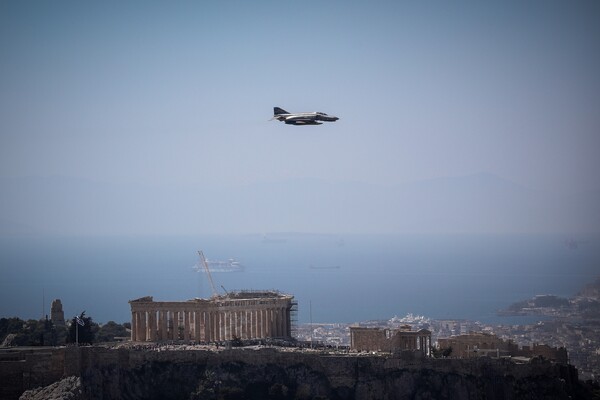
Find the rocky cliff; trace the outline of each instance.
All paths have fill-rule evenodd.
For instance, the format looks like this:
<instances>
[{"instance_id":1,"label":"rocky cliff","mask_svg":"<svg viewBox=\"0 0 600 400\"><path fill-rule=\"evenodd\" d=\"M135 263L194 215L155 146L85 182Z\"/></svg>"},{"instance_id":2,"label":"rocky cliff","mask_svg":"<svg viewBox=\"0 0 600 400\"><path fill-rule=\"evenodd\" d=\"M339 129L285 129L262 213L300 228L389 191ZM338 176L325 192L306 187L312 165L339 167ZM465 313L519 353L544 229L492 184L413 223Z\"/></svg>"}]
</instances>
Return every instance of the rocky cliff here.
<instances>
[{"instance_id":1,"label":"rocky cliff","mask_svg":"<svg viewBox=\"0 0 600 400\"><path fill-rule=\"evenodd\" d=\"M71 390L66 398L89 399L388 399L545 399L592 398L591 393L578 381L576 368L540 360L527 364L516 364L508 360L477 359L473 360L429 359L415 357L412 353L394 356L331 355L277 350L272 348L227 350L218 352L206 350L174 350L162 351L90 347L63 349L65 359L59 360L64 369L63 376L78 376L81 382L74 394L71 380L64 385ZM23 394L22 399L35 399L40 390Z\"/></svg>"}]
</instances>

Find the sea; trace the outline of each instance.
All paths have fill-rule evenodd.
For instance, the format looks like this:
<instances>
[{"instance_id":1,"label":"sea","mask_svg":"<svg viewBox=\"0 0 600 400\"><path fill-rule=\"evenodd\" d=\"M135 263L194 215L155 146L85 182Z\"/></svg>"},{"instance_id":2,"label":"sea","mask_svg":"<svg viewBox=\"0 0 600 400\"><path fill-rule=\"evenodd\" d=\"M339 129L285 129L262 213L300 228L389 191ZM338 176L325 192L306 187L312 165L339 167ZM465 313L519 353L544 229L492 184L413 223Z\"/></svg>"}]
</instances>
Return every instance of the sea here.
<instances>
[{"instance_id":1,"label":"sea","mask_svg":"<svg viewBox=\"0 0 600 400\"><path fill-rule=\"evenodd\" d=\"M297 322L350 323L372 320L384 320L410 313L436 319L467 319L492 324L530 323L531 317L500 317L496 312L515 302L543 293L572 298L583 286L600 277L600 234L571 236L564 234L530 235L354 235L342 234L259 233L242 235L133 236L0 236L0 317L41 318L49 314L52 299L61 299L66 319L83 312L98 323L131 321L129 300L151 295L156 301L183 301L197 297L206 298L213 294L206 273L198 269L198 249L210 260L236 260L242 265L241 271L212 272L215 290L221 294L229 291L274 289L294 296L298 304Z\"/></svg>"}]
</instances>

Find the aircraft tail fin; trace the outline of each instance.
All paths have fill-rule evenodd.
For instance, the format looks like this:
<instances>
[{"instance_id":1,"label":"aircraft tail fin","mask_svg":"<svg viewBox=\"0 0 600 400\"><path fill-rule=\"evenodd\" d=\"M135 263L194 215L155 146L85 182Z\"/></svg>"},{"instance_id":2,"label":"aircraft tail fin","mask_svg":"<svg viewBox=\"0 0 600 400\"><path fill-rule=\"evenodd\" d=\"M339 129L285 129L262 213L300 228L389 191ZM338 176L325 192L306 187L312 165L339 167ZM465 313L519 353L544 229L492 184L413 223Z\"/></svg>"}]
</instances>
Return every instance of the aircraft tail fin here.
<instances>
[{"instance_id":1,"label":"aircraft tail fin","mask_svg":"<svg viewBox=\"0 0 600 400\"><path fill-rule=\"evenodd\" d=\"M289 114L289 112L288 112L283 109L278 107L274 107L274 115L285 114Z\"/></svg>"}]
</instances>

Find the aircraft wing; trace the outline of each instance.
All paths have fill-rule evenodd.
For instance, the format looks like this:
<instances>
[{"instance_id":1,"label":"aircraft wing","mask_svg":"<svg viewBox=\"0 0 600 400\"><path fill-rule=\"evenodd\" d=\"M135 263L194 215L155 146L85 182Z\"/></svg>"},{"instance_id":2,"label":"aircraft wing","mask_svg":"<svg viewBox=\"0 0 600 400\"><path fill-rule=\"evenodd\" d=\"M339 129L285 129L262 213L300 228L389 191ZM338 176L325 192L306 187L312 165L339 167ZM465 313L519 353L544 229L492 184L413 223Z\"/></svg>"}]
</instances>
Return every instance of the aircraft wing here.
<instances>
[{"instance_id":1,"label":"aircraft wing","mask_svg":"<svg viewBox=\"0 0 600 400\"><path fill-rule=\"evenodd\" d=\"M323 123L319 122L318 122L314 120L308 119L296 119L287 121L285 121L286 124L301 125L319 125Z\"/></svg>"}]
</instances>

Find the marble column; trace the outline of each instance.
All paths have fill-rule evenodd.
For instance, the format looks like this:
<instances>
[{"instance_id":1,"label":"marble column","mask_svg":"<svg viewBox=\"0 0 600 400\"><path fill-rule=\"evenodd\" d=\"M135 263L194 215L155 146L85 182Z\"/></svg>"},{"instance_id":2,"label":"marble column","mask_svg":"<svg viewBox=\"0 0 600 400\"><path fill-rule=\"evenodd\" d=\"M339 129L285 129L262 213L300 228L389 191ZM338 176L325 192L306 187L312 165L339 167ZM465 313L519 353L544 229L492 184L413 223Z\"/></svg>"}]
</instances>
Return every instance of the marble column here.
<instances>
[{"instance_id":1,"label":"marble column","mask_svg":"<svg viewBox=\"0 0 600 400\"><path fill-rule=\"evenodd\" d=\"M218 318L219 313L215 311L216 312L212 312L211 325L212 323L212 335L213 341L218 341L219 339L219 316Z\"/></svg>"},{"instance_id":2,"label":"marble column","mask_svg":"<svg viewBox=\"0 0 600 400\"><path fill-rule=\"evenodd\" d=\"M236 328L235 333L235 337L242 339L242 315L241 311L236 311L235 314L235 324Z\"/></svg>"},{"instance_id":3,"label":"marble column","mask_svg":"<svg viewBox=\"0 0 600 400\"><path fill-rule=\"evenodd\" d=\"M253 325L252 323L253 328L252 333L252 338L254 339L259 338L258 331L258 312L259 311L255 310L253 311L252 312L252 317Z\"/></svg>"},{"instance_id":4,"label":"marble column","mask_svg":"<svg viewBox=\"0 0 600 400\"><path fill-rule=\"evenodd\" d=\"M149 337L149 340L153 342L157 341L157 322L156 315L157 311L156 310L152 310L148 312Z\"/></svg>"},{"instance_id":5,"label":"marble column","mask_svg":"<svg viewBox=\"0 0 600 400\"><path fill-rule=\"evenodd\" d=\"M233 311L235 312L230 312L230 326L231 326L229 339L232 340L233 338L238 336L237 325L237 312Z\"/></svg>"},{"instance_id":6,"label":"marble column","mask_svg":"<svg viewBox=\"0 0 600 400\"><path fill-rule=\"evenodd\" d=\"M173 340L174 338L173 332L174 328L174 316L173 311L168 311L167 314L167 323L168 329L167 336L168 340Z\"/></svg>"},{"instance_id":7,"label":"marble column","mask_svg":"<svg viewBox=\"0 0 600 400\"><path fill-rule=\"evenodd\" d=\"M243 339L247 339L249 338L248 331L248 312L246 311L242 311L242 337Z\"/></svg>"},{"instance_id":8,"label":"marble column","mask_svg":"<svg viewBox=\"0 0 600 400\"><path fill-rule=\"evenodd\" d=\"M225 322L225 317L224 312L220 311L219 310L218 317L218 323L217 327L218 331L218 338L219 342L224 340L224 336L225 326L224 328Z\"/></svg>"},{"instance_id":9,"label":"marble column","mask_svg":"<svg viewBox=\"0 0 600 400\"><path fill-rule=\"evenodd\" d=\"M271 314L270 309L266 309L265 312L265 337L269 337L272 335L271 322Z\"/></svg>"},{"instance_id":10,"label":"marble column","mask_svg":"<svg viewBox=\"0 0 600 400\"><path fill-rule=\"evenodd\" d=\"M267 310L267 336L269 337L273 337L273 316L272 309L270 308L268 309Z\"/></svg>"},{"instance_id":11,"label":"marble column","mask_svg":"<svg viewBox=\"0 0 600 400\"><path fill-rule=\"evenodd\" d=\"M183 337L184 341L189 341L190 337L191 324L190 321L190 312L188 311L183 311Z\"/></svg>"},{"instance_id":12,"label":"marble column","mask_svg":"<svg viewBox=\"0 0 600 400\"><path fill-rule=\"evenodd\" d=\"M190 319L190 340L195 340L196 338L196 331L197 333L196 326L196 315L195 311L189 311Z\"/></svg>"},{"instance_id":13,"label":"marble column","mask_svg":"<svg viewBox=\"0 0 600 400\"><path fill-rule=\"evenodd\" d=\"M263 310L261 309L259 310L257 310L257 334L258 338L264 338L264 334L263 323L264 325L263 316Z\"/></svg>"},{"instance_id":14,"label":"marble column","mask_svg":"<svg viewBox=\"0 0 600 400\"><path fill-rule=\"evenodd\" d=\"M279 314L277 308L273 308L272 311L273 327L273 331L272 336L274 337L278 337L279 335Z\"/></svg>"},{"instance_id":15,"label":"marble column","mask_svg":"<svg viewBox=\"0 0 600 400\"><path fill-rule=\"evenodd\" d=\"M246 339L251 339L252 337L252 311L246 311L245 310L244 315L245 335Z\"/></svg>"},{"instance_id":16,"label":"marble column","mask_svg":"<svg viewBox=\"0 0 600 400\"><path fill-rule=\"evenodd\" d=\"M137 312L132 312L131 331L131 341L136 341L137 339Z\"/></svg>"},{"instance_id":17,"label":"marble column","mask_svg":"<svg viewBox=\"0 0 600 400\"><path fill-rule=\"evenodd\" d=\"M259 325L258 327L260 331L260 338L263 339L267 336L267 326L266 311L264 310L259 310L258 313Z\"/></svg>"},{"instance_id":18,"label":"marble column","mask_svg":"<svg viewBox=\"0 0 600 400\"><path fill-rule=\"evenodd\" d=\"M201 342L201 315L201 311L195 311L193 312L194 324L194 340L197 342Z\"/></svg>"},{"instance_id":19,"label":"marble column","mask_svg":"<svg viewBox=\"0 0 600 400\"><path fill-rule=\"evenodd\" d=\"M240 316L238 311L234 311L232 312L231 313L231 320L232 326L231 335L231 339L237 338L241 338L241 328L240 323L241 321Z\"/></svg>"},{"instance_id":20,"label":"marble column","mask_svg":"<svg viewBox=\"0 0 600 400\"><path fill-rule=\"evenodd\" d=\"M168 331L167 324L167 311L163 310L161 310L159 316L160 320L159 325L160 325L159 330L159 336L160 340L167 340L167 335Z\"/></svg>"},{"instance_id":21,"label":"marble column","mask_svg":"<svg viewBox=\"0 0 600 400\"><path fill-rule=\"evenodd\" d=\"M241 334L240 329L240 318L239 313L238 311L234 311L233 313L232 311L232 324L234 328L233 330L232 328L232 335L231 339L238 338L240 338Z\"/></svg>"},{"instance_id":22,"label":"marble column","mask_svg":"<svg viewBox=\"0 0 600 400\"><path fill-rule=\"evenodd\" d=\"M142 311L140 314L140 335L139 340L142 341L146 341L147 339L147 328L146 315L146 311Z\"/></svg>"},{"instance_id":23,"label":"marble column","mask_svg":"<svg viewBox=\"0 0 600 400\"><path fill-rule=\"evenodd\" d=\"M258 337L257 332L257 312L258 311L255 310L251 311L251 338L254 339Z\"/></svg>"},{"instance_id":24,"label":"marble column","mask_svg":"<svg viewBox=\"0 0 600 400\"><path fill-rule=\"evenodd\" d=\"M220 341L224 340L224 327L225 319L224 314L220 309L216 315L216 322L217 336L217 340Z\"/></svg>"},{"instance_id":25,"label":"marble column","mask_svg":"<svg viewBox=\"0 0 600 400\"><path fill-rule=\"evenodd\" d=\"M218 311L216 315L216 333L217 333L216 337L218 341L222 341L223 339L223 330L224 318L223 313L222 311Z\"/></svg>"},{"instance_id":26,"label":"marble column","mask_svg":"<svg viewBox=\"0 0 600 400\"><path fill-rule=\"evenodd\" d=\"M225 340L229 340L230 339L231 325L231 313L227 311L226 311L222 314L224 314L224 321L225 319L224 327L225 327L224 331L224 335L223 339Z\"/></svg>"},{"instance_id":27,"label":"marble column","mask_svg":"<svg viewBox=\"0 0 600 400\"><path fill-rule=\"evenodd\" d=\"M136 336L135 340L137 341L141 341L143 331L142 322L142 313L143 312L140 311L136 312Z\"/></svg>"},{"instance_id":28,"label":"marble column","mask_svg":"<svg viewBox=\"0 0 600 400\"><path fill-rule=\"evenodd\" d=\"M245 339L245 328L246 330L245 323L245 311L239 311L238 313L237 311L238 321L238 329L239 327L238 333L238 337L241 339Z\"/></svg>"},{"instance_id":29,"label":"marble column","mask_svg":"<svg viewBox=\"0 0 600 400\"><path fill-rule=\"evenodd\" d=\"M174 313L173 311L173 340L178 340L180 339L179 335L180 331L179 326L180 328L180 313L179 311L175 311Z\"/></svg>"},{"instance_id":30,"label":"marble column","mask_svg":"<svg viewBox=\"0 0 600 400\"><path fill-rule=\"evenodd\" d=\"M274 337L279 337L280 335L280 313L278 308L274 308L273 310L274 316L274 323L275 327L274 331Z\"/></svg>"},{"instance_id":31,"label":"marble column","mask_svg":"<svg viewBox=\"0 0 600 400\"><path fill-rule=\"evenodd\" d=\"M431 336L429 335L427 336L426 347L426 355L429 356L431 355Z\"/></svg>"},{"instance_id":32,"label":"marble column","mask_svg":"<svg viewBox=\"0 0 600 400\"><path fill-rule=\"evenodd\" d=\"M233 336L235 328L235 317L234 312L229 312L227 313L228 319L227 317L228 329L226 339L229 340L233 339Z\"/></svg>"},{"instance_id":33,"label":"marble column","mask_svg":"<svg viewBox=\"0 0 600 400\"><path fill-rule=\"evenodd\" d=\"M242 339L248 339L248 331L247 316L247 312L245 311L241 311L241 335Z\"/></svg>"},{"instance_id":34,"label":"marble column","mask_svg":"<svg viewBox=\"0 0 600 400\"><path fill-rule=\"evenodd\" d=\"M259 310L257 310L257 337L262 339L263 337L264 339L263 332L263 323L264 325L263 318L263 310L261 309Z\"/></svg>"},{"instance_id":35,"label":"marble column","mask_svg":"<svg viewBox=\"0 0 600 400\"><path fill-rule=\"evenodd\" d=\"M205 331L204 338L205 342L209 342L214 340L213 339L211 332L212 328L212 319L211 321L212 312L208 311L209 312L204 312L204 324L205 322L204 331Z\"/></svg>"},{"instance_id":36,"label":"marble column","mask_svg":"<svg viewBox=\"0 0 600 400\"><path fill-rule=\"evenodd\" d=\"M279 332L278 336L283 337L285 337L285 325L284 316L285 316L284 312L285 312L284 308L280 307L278 310L279 326Z\"/></svg>"},{"instance_id":37,"label":"marble column","mask_svg":"<svg viewBox=\"0 0 600 400\"><path fill-rule=\"evenodd\" d=\"M136 341L140 340L139 339L140 331L140 319L139 312L137 311L133 313L134 323L133 331L134 329L135 331L135 335L133 336L133 340Z\"/></svg>"}]
</instances>

